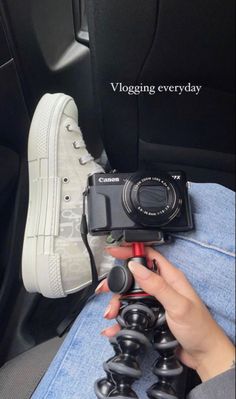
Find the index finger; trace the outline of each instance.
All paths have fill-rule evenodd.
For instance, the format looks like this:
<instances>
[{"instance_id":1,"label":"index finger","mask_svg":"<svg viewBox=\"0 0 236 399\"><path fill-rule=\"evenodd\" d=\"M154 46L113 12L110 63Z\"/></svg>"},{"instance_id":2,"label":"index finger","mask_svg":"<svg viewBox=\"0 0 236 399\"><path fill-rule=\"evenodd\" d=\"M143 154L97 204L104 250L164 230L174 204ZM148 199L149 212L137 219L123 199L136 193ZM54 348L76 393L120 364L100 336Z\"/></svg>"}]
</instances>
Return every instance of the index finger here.
<instances>
[{"instance_id":1,"label":"index finger","mask_svg":"<svg viewBox=\"0 0 236 399\"><path fill-rule=\"evenodd\" d=\"M118 259L124 260L132 257L133 255L132 247L125 246L122 246L118 247L108 247L106 248L106 252L110 254L112 256Z\"/></svg>"}]
</instances>

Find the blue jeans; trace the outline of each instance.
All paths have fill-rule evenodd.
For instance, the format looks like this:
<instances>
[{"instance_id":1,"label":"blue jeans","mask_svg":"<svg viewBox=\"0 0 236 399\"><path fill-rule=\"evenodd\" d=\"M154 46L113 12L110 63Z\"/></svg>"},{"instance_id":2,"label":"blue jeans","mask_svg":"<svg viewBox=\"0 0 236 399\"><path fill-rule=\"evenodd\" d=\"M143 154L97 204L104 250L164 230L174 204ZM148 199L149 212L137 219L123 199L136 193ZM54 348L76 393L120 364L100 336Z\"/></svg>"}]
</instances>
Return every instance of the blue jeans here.
<instances>
[{"instance_id":1,"label":"blue jeans","mask_svg":"<svg viewBox=\"0 0 236 399\"><path fill-rule=\"evenodd\" d=\"M234 213L235 203L234 193L230 190L215 184L198 184L192 183L190 191L195 222L195 231L188 233L173 234L173 243L159 247L159 251L184 272L200 296L209 308L214 318L221 326L229 337L234 341L235 333L235 249L235 217ZM89 302L75 322L67 337L48 370L32 397L34 399L95 399L93 387L95 380L104 376L102 365L104 361L113 356L113 351L108 341L100 335L100 331L111 325L111 322L104 320L102 316L110 298L108 294L99 296ZM134 389L141 398L146 398L146 389L156 382L156 377L151 374L151 365L158 356L153 351L149 351L142 364L143 374L142 380L134 384Z\"/></svg>"}]
</instances>

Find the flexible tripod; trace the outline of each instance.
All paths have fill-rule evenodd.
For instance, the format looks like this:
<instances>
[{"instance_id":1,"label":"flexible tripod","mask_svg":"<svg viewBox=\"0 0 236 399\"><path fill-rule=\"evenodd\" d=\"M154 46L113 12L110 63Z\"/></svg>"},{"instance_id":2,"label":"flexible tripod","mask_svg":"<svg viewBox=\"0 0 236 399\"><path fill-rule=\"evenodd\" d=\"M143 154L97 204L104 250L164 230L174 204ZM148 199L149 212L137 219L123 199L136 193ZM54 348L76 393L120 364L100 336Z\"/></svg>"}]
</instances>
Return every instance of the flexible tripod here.
<instances>
[{"instance_id":1,"label":"flexible tripod","mask_svg":"<svg viewBox=\"0 0 236 399\"><path fill-rule=\"evenodd\" d=\"M175 350L178 346L178 342L172 334L167 325L164 310L160 303L153 297L143 292L134 280L132 275L128 267L128 262L132 260L148 267L147 260L145 256L144 244L140 243L133 243L133 257L129 259L124 266L115 266L111 271L108 278L108 283L109 287L112 292L121 294L121 305L119 314L117 320L122 330L113 338L110 341L115 353L113 357L103 364L104 370L107 374L106 378L99 380L95 383L95 392L98 399L138 399L137 395L132 388L132 384L142 376L139 364L143 351L152 345L159 354L159 356L153 367L153 372L158 378L158 382L148 389L147 394L148 398L153 399L178 399L177 393L173 386L176 380L183 373L183 368L175 355ZM157 273L158 269L154 260L152 264L152 271Z\"/></svg>"}]
</instances>

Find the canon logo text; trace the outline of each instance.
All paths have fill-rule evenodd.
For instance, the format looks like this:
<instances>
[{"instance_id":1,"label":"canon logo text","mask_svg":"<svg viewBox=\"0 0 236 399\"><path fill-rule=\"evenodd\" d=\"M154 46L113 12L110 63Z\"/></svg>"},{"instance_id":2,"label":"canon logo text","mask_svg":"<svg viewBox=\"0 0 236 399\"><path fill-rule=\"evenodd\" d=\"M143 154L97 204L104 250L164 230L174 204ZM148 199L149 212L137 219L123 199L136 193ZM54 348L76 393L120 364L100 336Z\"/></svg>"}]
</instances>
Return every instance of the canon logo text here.
<instances>
[{"instance_id":1,"label":"canon logo text","mask_svg":"<svg viewBox=\"0 0 236 399\"><path fill-rule=\"evenodd\" d=\"M99 178L99 182L102 183L111 183L118 182L121 180L118 178L101 178L103 177Z\"/></svg>"}]
</instances>

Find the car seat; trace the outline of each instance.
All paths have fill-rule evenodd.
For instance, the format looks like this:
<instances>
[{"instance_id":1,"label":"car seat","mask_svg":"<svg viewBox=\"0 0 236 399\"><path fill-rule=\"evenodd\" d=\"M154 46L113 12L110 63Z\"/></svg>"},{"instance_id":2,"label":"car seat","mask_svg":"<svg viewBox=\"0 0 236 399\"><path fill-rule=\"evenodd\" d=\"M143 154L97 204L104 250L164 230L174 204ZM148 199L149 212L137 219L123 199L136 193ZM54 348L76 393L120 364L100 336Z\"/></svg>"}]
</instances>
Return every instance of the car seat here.
<instances>
[{"instance_id":1,"label":"car seat","mask_svg":"<svg viewBox=\"0 0 236 399\"><path fill-rule=\"evenodd\" d=\"M133 171L138 168L181 169L186 171L189 179L193 181L219 183L234 189L234 108L235 104L234 87L234 0L228 0L226 4L219 0L182 0L177 2L156 0L88 0L88 15L90 44L92 55L95 87L103 134L104 145L112 168L117 169L122 172ZM190 94L158 93L154 95L142 94L138 96L115 92L111 88L111 82L127 85L185 85L189 84L202 86L199 95Z\"/></svg>"}]
</instances>

